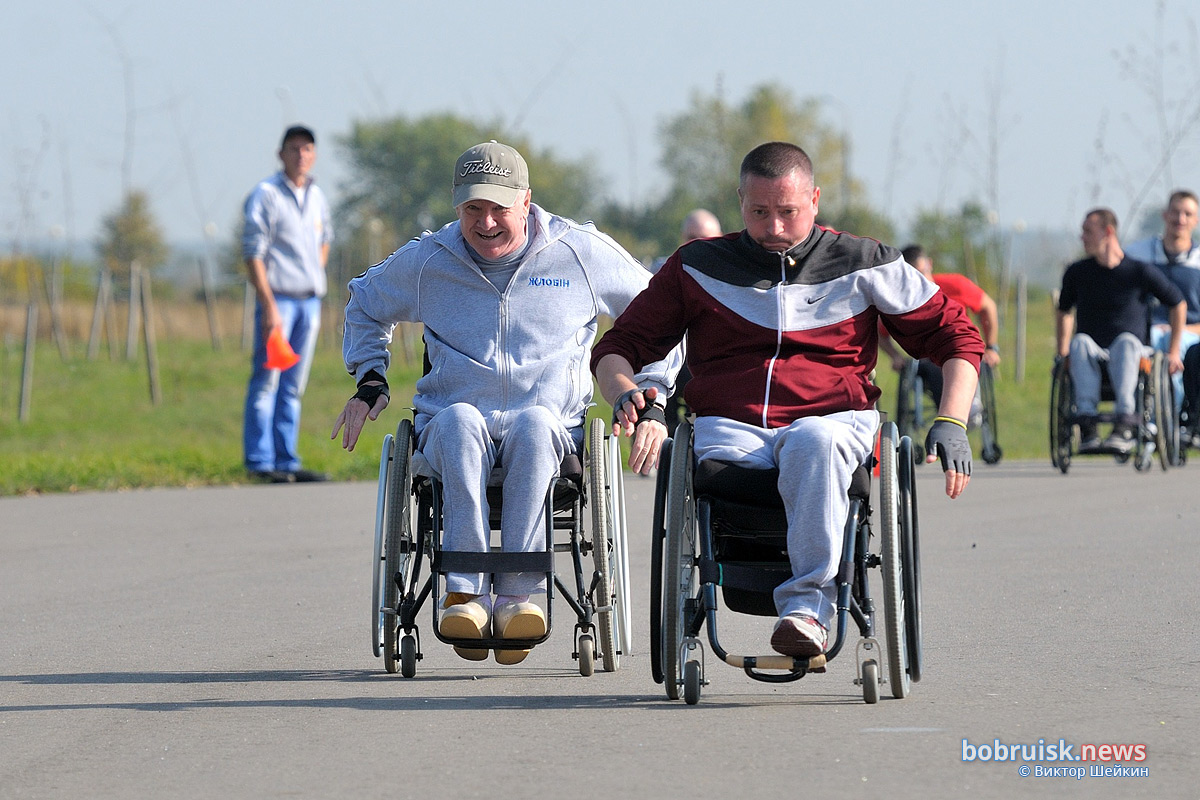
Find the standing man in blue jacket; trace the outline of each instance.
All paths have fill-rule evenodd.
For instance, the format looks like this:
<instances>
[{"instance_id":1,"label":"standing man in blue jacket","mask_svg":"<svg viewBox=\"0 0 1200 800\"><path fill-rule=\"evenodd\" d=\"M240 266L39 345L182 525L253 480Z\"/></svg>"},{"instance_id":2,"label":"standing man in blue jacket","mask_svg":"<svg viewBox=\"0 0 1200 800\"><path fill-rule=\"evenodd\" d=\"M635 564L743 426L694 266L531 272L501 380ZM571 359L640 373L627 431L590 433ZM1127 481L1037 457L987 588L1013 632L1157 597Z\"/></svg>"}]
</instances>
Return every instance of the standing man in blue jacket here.
<instances>
[{"instance_id":1,"label":"standing man in blue jacket","mask_svg":"<svg viewBox=\"0 0 1200 800\"><path fill-rule=\"evenodd\" d=\"M316 158L315 136L309 128L295 125L285 130L279 154L284 169L259 183L247 198L244 209L243 255L256 296L256 322L252 366L244 412L244 463L251 477L277 483L321 481L328 477L321 473L302 469L297 447L302 397L306 386L319 331L322 299L327 289L325 268L333 235L329 204L310 173ZM266 367L268 339L277 328L301 360L283 371Z\"/></svg>"},{"instance_id":2,"label":"standing man in blue jacket","mask_svg":"<svg viewBox=\"0 0 1200 800\"><path fill-rule=\"evenodd\" d=\"M413 469L420 474L426 467L444 483L444 543L449 551L486 552L490 537L486 487L494 467L503 469L502 549L508 553L544 550L546 492L566 454L577 450L583 440L583 419L593 393L588 363L601 313L616 318L648 283L651 274L610 238L590 224L579 224L532 205L527 163L515 148L493 141L470 148L457 159L451 188L457 220L415 239L350 282L345 318L344 359L359 388L336 420L332 436L342 431L342 446L352 451L366 421L376 419L387 404L388 343L399 321L422 322L431 370L418 381L414 400L417 441ZM535 638L546 634L545 613L530 597L546 591L544 573L462 574L448 573L440 625L443 636L458 638ZM631 468L648 473L667 430L660 405L646 424L638 426L632 447ZM670 363L650 364L636 377L648 400L664 400L681 362L677 352ZM497 662L518 664L529 651L497 650ZM487 659L487 649L455 648L459 656L471 660Z\"/></svg>"}]
</instances>

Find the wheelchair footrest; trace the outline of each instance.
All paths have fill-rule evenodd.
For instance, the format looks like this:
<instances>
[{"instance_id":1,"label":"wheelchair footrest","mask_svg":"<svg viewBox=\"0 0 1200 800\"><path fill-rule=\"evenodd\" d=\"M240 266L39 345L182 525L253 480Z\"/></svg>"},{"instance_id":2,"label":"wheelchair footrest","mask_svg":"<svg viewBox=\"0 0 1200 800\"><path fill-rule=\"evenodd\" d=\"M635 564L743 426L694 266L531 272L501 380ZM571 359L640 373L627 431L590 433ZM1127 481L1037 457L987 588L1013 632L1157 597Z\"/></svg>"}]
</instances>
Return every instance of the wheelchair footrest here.
<instances>
[{"instance_id":1,"label":"wheelchair footrest","mask_svg":"<svg viewBox=\"0 0 1200 800\"><path fill-rule=\"evenodd\" d=\"M724 658L725 663L740 669L771 669L791 671L824 672L827 661L826 655L822 654L805 659L782 655L746 656L726 654Z\"/></svg>"}]
</instances>

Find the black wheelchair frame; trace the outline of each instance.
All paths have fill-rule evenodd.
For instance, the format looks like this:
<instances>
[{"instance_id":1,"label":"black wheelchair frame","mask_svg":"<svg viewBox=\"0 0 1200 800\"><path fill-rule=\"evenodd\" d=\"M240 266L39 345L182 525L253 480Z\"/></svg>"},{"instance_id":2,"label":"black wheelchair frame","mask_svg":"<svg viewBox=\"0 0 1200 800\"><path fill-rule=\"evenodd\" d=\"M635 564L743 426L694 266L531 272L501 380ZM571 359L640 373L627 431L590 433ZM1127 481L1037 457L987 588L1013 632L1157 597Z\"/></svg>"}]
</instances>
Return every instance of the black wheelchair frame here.
<instances>
[{"instance_id":1,"label":"black wheelchair frame","mask_svg":"<svg viewBox=\"0 0 1200 800\"><path fill-rule=\"evenodd\" d=\"M372 595L372 645L375 656L383 655L386 672L413 678L422 655L417 618L422 607L432 595L432 628L437 639L450 645L473 649L524 650L547 641L553 628L553 588L576 614L573 656L582 676L592 676L597 655L606 671L618 670L621 652L629 652L628 563L619 447L612 446L603 420L593 420L584 452L568 455L546 494L546 550L527 553L505 553L494 544L487 553L449 551L442 548L442 487L438 478L412 475L412 460L415 438L411 419L400 420L395 436L387 433L382 447L377 505ZM519 572L545 572L547 629L543 636L531 639L461 639L443 636L440 631L440 599L443 575L449 572ZM556 553L570 553L575 591L571 591L555 571ZM491 531L499 530L502 497L500 487L488 487ZM591 537L584 532L584 510L591 496ZM584 557L591 553L593 566L590 576L584 570ZM422 563L428 561L429 574L422 578ZM555 532L566 532L566 540L556 541ZM589 462L586 472L580 457Z\"/></svg>"},{"instance_id":2,"label":"black wheelchair frame","mask_svg":"<svg viewBox=\"0 0 1200 800\"><path fill-rule=\"evenodd\" d=\"M916 359L908 358L898 376L896 423L900 434L914 439L914 453L919 463L924 463L924 452L923 445L924 433L936 415L931 397L925 392L923 382L918 373L918 363ZM999 444L997 407L995 397L995 375L991 367L985 362L981 362L978 389L981 403L982 419L979 427L980 439L980 455L984 462L990 465L998 464L1004 454Z\"/></svg>"},{"instance_id":3,"label":"black wheelchair frame","mask_svg":"<svg viewBox=\"0 0 1200 800\"><path fill-rule=\"evenodd\" d=\"M651 662L654 681L664 684L668 699L698 704L703 685L708 685L700 629L707 627L708 643L717 659L744 671L753 680L789 683L824 668L844 648L851 619L858 628L856 683L861 686L865 703L878 703L881 683L889 681L895 698L906 697L921 676L922 665L919 542L912 439L899 436L895 424L885 421L880 429L877 459L855 471L837 584L836 638L827 653L806 659L780 655L734 655L721 646L718 634L718 585L731 611L774 617L773 589L792 574L786 551L786 520L775 484L778 471L741 469L730 465L726 487L740 487L738 499L721 499L696 482L690 423L682 422L660 457L655 502L651 576ZM882 573L888 679L882 677L869 570L879 568ZM880 467L879 540L872 551L871 465ZM730 547L731 536L758 540L752 552ZM774 497L771 506L751 501L769 492Z\"/></svg>"},{"instance_id":4,"label":"black wheelchair frame","mask_svg":"<svg viewBox=\"0 0 1200 800\"><path fill-rule=\"evenodd\" d=\"M1132 459L1137 472L1149 471L1156 457L1163 471L1183 464L1185 459L1180 444L1179 420L1176 412L1175 392L1164 354L1157 351L1141 359L1135 396L1135 413L1138 419L1138 429L1132 453L1122 453L1104 449L1081 453L1077 407L1067 359L1059 359L1054 366L1050 396L1049 439L1051 463L1064 474L1068 473L1074 455L1112 455L1119 464ZM1102 370L1101 402L1112 402L1115 397L1106 370ZM1112 423L1117 418L1113 412L1101 411L1097 417L1099 424Z\"/></svg>"}]
</instances>

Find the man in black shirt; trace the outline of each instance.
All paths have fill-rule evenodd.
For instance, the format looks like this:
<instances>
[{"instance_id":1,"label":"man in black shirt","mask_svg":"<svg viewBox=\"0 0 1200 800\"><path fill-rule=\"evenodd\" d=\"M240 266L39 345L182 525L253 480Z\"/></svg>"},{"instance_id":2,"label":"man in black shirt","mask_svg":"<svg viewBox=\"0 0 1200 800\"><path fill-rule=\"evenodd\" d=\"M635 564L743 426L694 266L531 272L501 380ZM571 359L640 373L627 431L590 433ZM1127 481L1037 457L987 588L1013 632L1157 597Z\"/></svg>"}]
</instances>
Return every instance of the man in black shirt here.
<instances>
[{"instance_id":1,"label":"man in black shirt","mask_svg":"<svg viewBox=\"0 0 1200 800\"><path fill-rule=\"evenodd\" d=\"M1060 357L1069 357L1069 369L1074 388L1081 438L1080 452L1101 450L1128 453L1133 447L1138 421L1135 411L1135 395L1140 357L1149 353L1149 295L1156 297L1169 310L1170 336L1167 354L1170 373L1182 370L1180 353L1181 335L1186 322L1186 304L1179 289L1153 266L1126 257L1118 241L1116 215L1109 209L1101 208L1090 211L1083 222L1081 238L1088 258L1071 264L1064 273L1057 314L1057 352ZM1097 428L1097 407L1100 397L1102 363L1106 368L1115 397L1116 420L1110 436L1101 444Z\"/></svg>"}]
</instances>

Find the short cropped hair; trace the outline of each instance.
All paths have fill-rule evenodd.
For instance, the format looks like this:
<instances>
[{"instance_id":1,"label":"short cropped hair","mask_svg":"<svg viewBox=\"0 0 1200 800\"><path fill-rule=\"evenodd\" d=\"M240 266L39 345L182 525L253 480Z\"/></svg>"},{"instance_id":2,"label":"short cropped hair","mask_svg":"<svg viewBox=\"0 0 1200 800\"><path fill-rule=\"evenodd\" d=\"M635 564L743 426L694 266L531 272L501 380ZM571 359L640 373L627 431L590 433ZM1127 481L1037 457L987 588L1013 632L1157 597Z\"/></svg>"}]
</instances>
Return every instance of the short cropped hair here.
<instances>
[{"instance_id":1,"label":"short cropped hair","mask_svg":"<svg viewBox=\"0 0 1200 800\"><path fill-rule=\"evenodd\" d=\"M1168 207L1178 200L1185 199L1189 199L1198 204L1200 204L1196 194L1189 190L1181 189L1173 192L1168 199Z\"/></svg>"},{"instance_id":2,"label":"short cropped hair","mask_svg":"<svg viewBox=\"0 0 1200 800\"><path fill-rule=\"evenodd\" d=\"M901 251L905 262L911 265L916 265L917 261L926 256L926 252L924 247L918 244L910 244Z\"/></svg>"},{"instance_id":3,"label":"short cropped hair","mask_svg":"<svg viewBox=\"0 0 1200 800\"><path fill-rule=\"evenodd\" d=\"M743 187L747 176L751 175L771 179L783 178L794 171L800 171L811 183L813 179L813 169L811 160L802 148L788 142L769 142L760 145L751 150L742 161L739 176L739 185Z\"/></svg>"},{"instance_id":4,"label":"short cropped hair","mask_svg":"<svg viewBox=\"0 0 1200 800\"><path fill-rule=\"evenodd\" d=\"M1118 229L1118 223L1116 215L1111 209L1103 207L1099 207L1091 210L1085 215L1085 219L1089 218L1096 215L1105 228L1111 227L1115 233Z\"/></svg>"}]
</instances>

